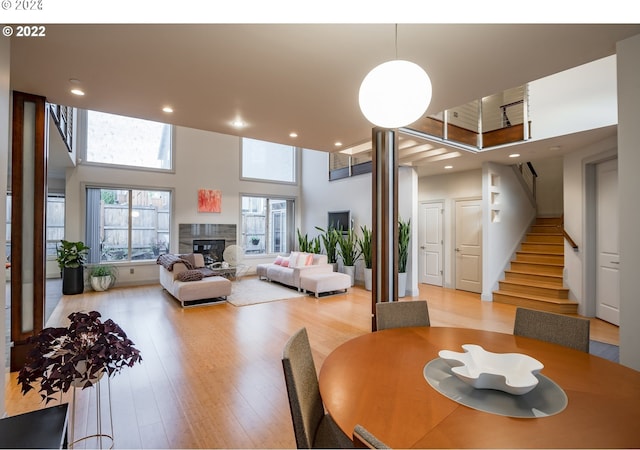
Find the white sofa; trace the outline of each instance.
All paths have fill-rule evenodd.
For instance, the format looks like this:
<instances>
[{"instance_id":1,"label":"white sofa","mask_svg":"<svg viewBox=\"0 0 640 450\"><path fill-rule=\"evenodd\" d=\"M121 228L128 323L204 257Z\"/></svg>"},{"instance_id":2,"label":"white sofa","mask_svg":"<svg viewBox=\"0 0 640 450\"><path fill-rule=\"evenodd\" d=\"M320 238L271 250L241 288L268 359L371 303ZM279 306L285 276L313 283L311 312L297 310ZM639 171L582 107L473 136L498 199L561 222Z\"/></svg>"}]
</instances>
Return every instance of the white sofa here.
<instances>
[{"instance_id":1,"label":"white sofa","mask_svg":"<svg viewBox=\"0 0 640 450\"><path fill-rule=\"evenodd\" d=\"M279 257L272 263L258 264L256 267L256 272L259 279L265 279L269 281L274 281L301 290L301 278L307 275L333 272L333 265L328 263L327 256L319 254L311 254L296 252L292 252L288 257ZM278 258L282 261L286 260L288 265L286 267L278 263ZM308 264L303 263L308 261Z\"/></svg>"},{"instance_id":2,"label":"white sofa","mask_svg":"<svg viewBox=\"0 0 640 450\"><path fill-rule=\"evenodd\" d=\"M232 284L230 280L220 276L207 276L191 281L181 281L181 279L188 279L190 274L195 274L194 269L201 269L205 267L203 254L197 253L182 255L161 255L156 262L160 265L159 274L160 284L173 296L180 301L183 307L199 304L217 299L224 299L231 294Z\"/></svg>"}]
</instances>

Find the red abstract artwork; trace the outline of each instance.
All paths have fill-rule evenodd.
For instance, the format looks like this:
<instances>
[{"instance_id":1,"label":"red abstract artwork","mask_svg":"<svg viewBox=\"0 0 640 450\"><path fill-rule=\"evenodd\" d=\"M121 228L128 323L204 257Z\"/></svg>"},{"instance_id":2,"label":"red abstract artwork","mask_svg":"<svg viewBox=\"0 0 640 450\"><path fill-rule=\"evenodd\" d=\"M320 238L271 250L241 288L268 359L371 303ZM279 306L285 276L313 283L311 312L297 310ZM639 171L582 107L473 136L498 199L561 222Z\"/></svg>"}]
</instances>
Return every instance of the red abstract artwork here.
<instances>
[{"instance_id":1,"label":"red abstract artwork","mask_svg":"<svg viewBox=\"0 0 640 450\"><path fill-rule=\"evenodd\" d=\"M221 190L198 189L198 212L206 212L221 213Z\"/></svg>"}]
</instances>

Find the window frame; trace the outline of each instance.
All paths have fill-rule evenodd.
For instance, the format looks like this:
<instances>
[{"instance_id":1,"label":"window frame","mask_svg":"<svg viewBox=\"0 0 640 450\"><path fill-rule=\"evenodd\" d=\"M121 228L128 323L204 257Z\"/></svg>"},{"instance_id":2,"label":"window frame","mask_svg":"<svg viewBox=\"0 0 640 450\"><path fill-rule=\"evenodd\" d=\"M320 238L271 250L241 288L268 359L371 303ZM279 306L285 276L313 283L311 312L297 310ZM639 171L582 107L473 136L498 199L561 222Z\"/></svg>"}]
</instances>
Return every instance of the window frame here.
<instances>
[{"instance_id":1,"label":"window frame","mask_svg":"<svg viewBox=\"0 0 640 450\"><path fill-rule=\"evenodd\" d=\"M82 222L84 241L88 246L87 231L87 189L94 189L140 191L159 191L166 192L170 195L169 202L169 240L167 243L166 253L171 253L172 249L172 242L175 208L175 188L155 186L145 186L103 183L92 183L81 183L81 188L82 196L81 200L83 216ZM132 241L131 237L132 233L132 219L130 213L133 207L130 200L129 209L129 219L127 224L128 230L128 259L91 262L88 264L95 265L99 264L122 265L128 266L137 264L141 265L155 263L155 257L148 259L131 259L131 255Z\"/></svg>"},{"instance_id":2,"label":"window frame","mask_svg":"<svg viewBox=\"0 0 640 450\"><path fill-rule=\"evenodd\" d=\"M296 237L295 233L297 197L289 195L267 194L245 193L240 192L239 225L239 230L240 242L244 243L248 237L248 233L244 231L243 210L243 202L244 198L261 198L268 201L266 214L268 219L271 209L269 202L272 200L285 200L288 204L290 201L292 205L291 212L287 206L287 215L285 223L287 224L288 232L286 236L287 240L287 252L271 252L267 251L271 245L269 242L265 242L265 253L246 253L246 246L242 246L244 250L243 257L249 259L259 259L273 256L279 254L286 254L295 250L295 242ZM265 236L270 236L272 225L269 219L265 225Z\"/></svg>"},{"instance_id":3,"label":"window frame","mask_svg":"<svg viewBox=\"0 0 640 450\"><path fill-rule=\"evenodd\" d=\"M245 181L255 181L265 183L269 183L292 186L299 186L300 173L301 148L294 145L284 144L245 137L240 137L239 142L239 152L240 156L239 175L240 180ZM286 181L249 177L244 176L244 143L245 139L249 139L287 147L291 147L293 150L293 159L294 157L293 165L294 181Z\"/></svg>"},{"instance_id":4,"label":"window frame","mask_svg":"<svg viewBox=\"0 0 640 450\"><path fill-rule=\"evenodd\" d=\"M90 161L87 160L88 137L88 114L89 110L77 108L77 137L76 141L77 145L77 160L80 165L108 168L112 168L122 170L128 170L176 174L176 153L177 149L176 140L176 133L177 127L172 124L154 121L169 126L171 135L170 140L170 168L156 168L144 166L138 166ZM110 113L105 113L123 117L128 117L132 119L137 119L139 118ZM143 121L149 119L139 119Z\"/></svg>"}]
</instances>

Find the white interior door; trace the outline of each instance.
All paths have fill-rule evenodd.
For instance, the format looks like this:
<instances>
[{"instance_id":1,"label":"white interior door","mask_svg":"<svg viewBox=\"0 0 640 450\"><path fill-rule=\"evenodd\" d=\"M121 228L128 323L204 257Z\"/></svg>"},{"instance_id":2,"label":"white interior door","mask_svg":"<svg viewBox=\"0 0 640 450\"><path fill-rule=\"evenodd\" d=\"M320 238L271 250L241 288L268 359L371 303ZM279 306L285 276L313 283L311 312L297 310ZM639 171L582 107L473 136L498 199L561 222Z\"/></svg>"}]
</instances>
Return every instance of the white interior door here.
<instances>
[{"instance_id":1,"label":"white interior door","mask_svg":"<svg viewBox=\"0 0 640 450\"><path fill-rule=\"evenodd\" d=\"M620 318L619 307L620 301L618 218L618 178L617 159L601 163L596 166L596 224L597 230L596 234L597 262L596 287L596 316L615 325L619 325Z\"/></svg>"},{"instance_id":2,"label":"white interior door","mask_svg":"<svg viewBox=\"0 0 640 450\"><path fill-rule=\"evenodd\" d=\"M419 282L441 286L443 286L443 203L421 203L419 210Z\"/></svg>"},{"instance_id":3,"label":"white interior door","mask_svg":"<svg viewBox=\"0 0 640 450\"><path fill-rule=\"evenodd\" d=\"M479 293L482 291L482 209L480 200L466 200L464 201L456 201L455 218L455 245L456 289Z\"/></svg>"}]
</instances>

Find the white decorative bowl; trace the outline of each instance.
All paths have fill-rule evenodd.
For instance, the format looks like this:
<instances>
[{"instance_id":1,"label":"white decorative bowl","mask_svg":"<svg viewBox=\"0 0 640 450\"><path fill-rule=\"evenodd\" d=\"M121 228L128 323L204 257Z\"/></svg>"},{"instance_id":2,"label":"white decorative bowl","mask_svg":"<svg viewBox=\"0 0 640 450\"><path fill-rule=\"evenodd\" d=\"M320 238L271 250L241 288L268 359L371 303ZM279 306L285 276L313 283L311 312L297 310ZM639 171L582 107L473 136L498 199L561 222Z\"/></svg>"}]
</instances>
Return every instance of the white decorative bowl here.
<instances>
[{"instance_id":1,"label":"white decorative bowl","mask_svg":"<svg viewBox=\"0 0 640 450\"><path fill-rule=\"evenodd\" d=\"M538 379L535 375L543 369L544 365L537 360L527 355L515 353L507 353L499 354L486 351L480 345L466 344L461 347L466 351L463 353L444 350L439 351L439 356L451 366L451 372L461 380L478 389L491 389L500 390L515 395L525 394L535 388L538 383Z\"/></svg>"}]
</instances>

